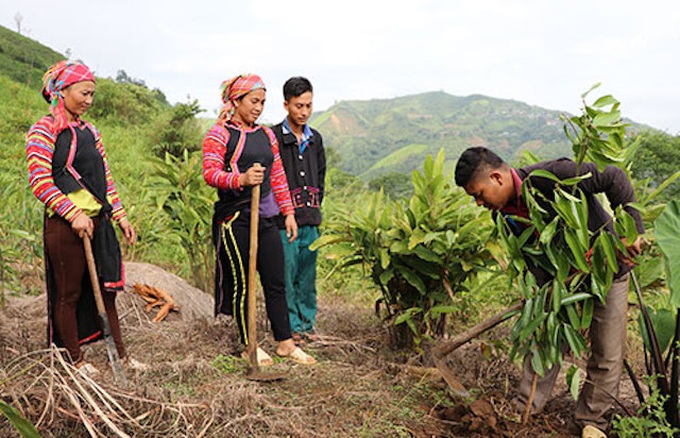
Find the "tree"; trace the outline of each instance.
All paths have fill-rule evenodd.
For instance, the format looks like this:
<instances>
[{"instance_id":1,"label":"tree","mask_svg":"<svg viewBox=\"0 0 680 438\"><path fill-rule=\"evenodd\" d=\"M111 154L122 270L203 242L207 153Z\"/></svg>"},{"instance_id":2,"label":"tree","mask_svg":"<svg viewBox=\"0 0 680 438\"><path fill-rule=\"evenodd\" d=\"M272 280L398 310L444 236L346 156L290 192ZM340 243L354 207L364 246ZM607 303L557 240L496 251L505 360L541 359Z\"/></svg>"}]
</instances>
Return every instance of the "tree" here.
<instances>
[{"instance_id":1,"label":"tree","mask_svg":"<svg viewBox=\"0 0 680 438\"><path fill-rule=\"evenodd\" d=\"M195 151L201 149L202 139L202 132L196 116L204 111L200 106L197 100L190 102L176 104L171 111L170 118L164 125L161 131L160 138L157 143L153 148L156 155L163 158L167 152L176 157L181 157L184 150Z\"/></svg>"},{"instance_id":2,"label":"tree","mask_svg":"<svg viewBox=\"0 0 680 438\"><path fill-rule=\"evenodd\" d=\"M649 179L650 183L650 188L654 188L658 187L675 173L680 167L680 136L672 136L661 132L649 131L640 134L636 140L640 142L635 158L632 162L631 167L631 171L634 178L641 180ZM680 183L674 181L660 196L660 201L666 201L680 197Z\"/></svg>"},{"instance_id":3,"label":"tree","mask_svg":"<svg viewBox=\"0 0 680 438\"><path fill-rule=\"evenodd\" d=\"M117 71L117 74L115 80L117 83L130 84L138 85L144 87L146 87L145 81L129 76L123 69Z\"/></svg>"},{"instance_id":4,"label":"tree","mask_svg":"<svg viewBox=\"0 0 680 438\"><path fill-rule=\"evenodd\" d=\"M21 13L19 12L17 12L14 17L14 19L18 34L22 34L22 29L23 17Z\"/></svg>"}]
</instances>

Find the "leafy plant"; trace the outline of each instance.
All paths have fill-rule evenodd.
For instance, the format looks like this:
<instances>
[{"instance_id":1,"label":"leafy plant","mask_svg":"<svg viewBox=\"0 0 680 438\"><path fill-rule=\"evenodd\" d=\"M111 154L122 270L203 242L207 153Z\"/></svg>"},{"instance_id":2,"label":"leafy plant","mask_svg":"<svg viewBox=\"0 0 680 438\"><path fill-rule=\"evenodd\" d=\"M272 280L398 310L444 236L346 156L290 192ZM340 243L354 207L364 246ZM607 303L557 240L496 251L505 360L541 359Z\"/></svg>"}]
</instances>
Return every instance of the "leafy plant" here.
<instances>
[{"instance_id":1,"label":"leafy plant","mask_svg":"<svg viewBox=\"0 0 680 438\"><path fill-rule=\"evenodd\" d=\"M665 410L665 406L668 400L668 396L662 395L657 387L653 383L653 379L650 379L650 386L651 390L649 396L639 411L640 416L637 417L631 416L622 417L618 415L613 421L612 425L617 437L624 438L653 437L673 437L680 433L680 429L671 425L667 420Z\"/></svg>"},{"instance_id":2,"label":"leafy plant","mask_svg":"<svg viewBox=\"0 0 680 438\"><path fill-rule=\"evenodd\" d=\"M649 310L644 302L639 284L634 276L636 289L641 311L640 324L644 342L647 374L654 377L654 385L650 385L651 398L656 390L664 400L662 414L649 409L645 411L647 417L655 421L660 418L668 422L675 430L680 430L680 419L678 402L680 367L680 313L678 309L680 305L680 255L678 251L680 244L678 233L680 229L680 203L673 199L665 208L655 223L655 233L658 244L664 256L666 268L666 283L670 290L670 303L672 309ZM650 405L650 399L646 400L639 388L637 394L643 406ZM630 370L631 378L635 381Z\"/></svg>"},{"instance_id":3,"label":"leafy plant","mask_svg":"<svg viewBox=\"0 0 680 438\"><path fill-rule=\"evenodd\" d=\"M22 416L15 408L1 400L0 401L0 411L9 421L21 435L24 438L40 438L40 434L32 423Z\"/></svg>"},{"instance_id":4,"label":"leafy plant","mask_svg":"<svg viewBox=\"0 0 680 438\"><path fill-rule=\"evenodd\" d=\"M365 206L327 226L328 230L312 247L317 248L332 244L341 255L339 269L358 264L367 268L373 281L382 290L382 298L375 304L378 310L382 305L388 319L396 325L402 324L410 330L411 335L401 339L396 334L393 338L396 345L405 346L414 340L417 346L424 338L443 334L445 315L458 311L454 296L469 289L472 281L491 257L485 246L490 230L487 217L474 206L463 192L450 184L451 179L443 175L444 154L442 150L434 160L430 155L425 161L422 172L414 171L412 177L414 195L407 201L391 201L381 192L372 195Z\"/></svg>"},{"instance_id":5,"label":"leafy plant","mask_svg":"<svg viewBox=\"0 0 680 438\"><path fill-rule=\"evenodd\" d=\"M498 215L496 229L509 254L508 273L516 280L524 306L510 334L513 345L511 356L530 360L535 374L535 378L554 366L562 364L564 345L578 358L586 349L587 343L581 332L588 329L592 320L595 300L604 302L618 268L617 254L626 254L626 248L618 236L625 237L628 242L636 241L638 234L633 218L620 207L614 212L616 235L605 229L588 230L588 199L579 184L591 177L590 173L581 176L580 167L585 160L594 162L600 170L609 165L623 166L624 161L626 124L621 121L619 102L611 96L602 96L589 106L585 100L592 89L582 95L584 107L581 116L565 117L564 131L571 142L577 168L576 177L561 180L545 170L533 170L522 186L522 195L528 209L528 219L513 216L508 220ZM531 178L545 178L555 183L551 199L532 185ZM548 274L549 281L541 283L530 270L531 266L539 267ZM525 228L517 237L512 234L510 221L521 223ZM579 374L571 370L569 375L576 378Z\"/></svg>"},{"instance_id":6,"label":"leafy plant","mask_svg":"<svg viewBox=\"0 0 680 438\"><path fill-rule=\"evenodd\" d=\"M191 154L185 150L180 159L167 153L164 160L154 159L155 172L146 187L154 198L158 211L169 219L170 234L188 256L195 285L208 292L212 287L212 270L214 262L211 229L212 208L214 195L208 186L204 183L201 172L202 158L200 151Z\"/></svg>"}]
</instances>

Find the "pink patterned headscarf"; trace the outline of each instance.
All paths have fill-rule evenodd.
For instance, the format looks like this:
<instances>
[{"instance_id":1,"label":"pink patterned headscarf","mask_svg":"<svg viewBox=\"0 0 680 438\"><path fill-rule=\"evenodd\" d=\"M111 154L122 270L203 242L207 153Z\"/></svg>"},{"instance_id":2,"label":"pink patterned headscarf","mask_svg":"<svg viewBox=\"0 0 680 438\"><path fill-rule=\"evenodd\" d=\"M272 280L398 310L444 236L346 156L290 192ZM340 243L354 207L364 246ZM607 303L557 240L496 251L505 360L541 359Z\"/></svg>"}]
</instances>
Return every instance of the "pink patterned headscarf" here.
<instances>
[{"instance_id":1,"label":"pink patterned headscarf","mask_svg":"<svg viewBox=\"0 0 680 438\"><path fill-rule=\"evenodd\" d=\"M64 60L57 63L50 67L43 76L43 84L42 93L46 100L50 101L50 112L54 118L54 127L56 135L68 126L68 121L61 91L69 86L79 82L88 81L95 82L95 78L92 72L85 64L74 61L68 61Z\"/></svg>"},{"instance_id":2,"label":"pink patterned headscarf","mask_svg":"<svg viewBox=\"0 0 680 438\"><path fill-rule=\"evenodd\" d=\"M236 100L244 96L253 90L262 89L266 90L265 84L259 76L254 74L242 74L225 81L221 85L221 94L224 105L217 120L223 121L230 120L234 113L235 107L233 103Z\"/></svg>"}]
</instances>

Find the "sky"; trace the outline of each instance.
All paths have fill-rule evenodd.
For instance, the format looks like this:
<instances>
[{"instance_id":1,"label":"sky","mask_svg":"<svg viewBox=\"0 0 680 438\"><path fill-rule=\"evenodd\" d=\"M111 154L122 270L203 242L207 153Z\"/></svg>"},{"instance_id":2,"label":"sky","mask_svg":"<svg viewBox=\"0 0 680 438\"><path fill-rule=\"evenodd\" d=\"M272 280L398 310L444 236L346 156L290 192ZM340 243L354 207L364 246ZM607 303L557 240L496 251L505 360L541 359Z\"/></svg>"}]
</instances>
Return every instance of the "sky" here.
<instances>
[{"instance_id":1,"label":"sky","mask_svg":"<svg viewBox=\"0 0 680 438\"><path fill-rule=\"evenodd\" d=\"M598 82L602 84L592 97L610 93L620 101L623 116L675 135L680 133L680 1L580 0L562 1L540 0L298 0L182 0L115 0L75 3L38 0L0 0L0 24L16 31L20 22L23 34L89 65L99 77L115 77L119 69L155 88L161 89L172 103L198 100L209 117L215 116L221 105L219 90L221 82L243 72L259 73L268 87L267 102L260 122L275 123L284 118L282 87L287 78L300 75L308 77L314 85L314 110L324 110L339 101L383 99L438 90L457 96L476 94L519 101L549 109L579 114L582 93Z\"/></svg>"}]
</instances>

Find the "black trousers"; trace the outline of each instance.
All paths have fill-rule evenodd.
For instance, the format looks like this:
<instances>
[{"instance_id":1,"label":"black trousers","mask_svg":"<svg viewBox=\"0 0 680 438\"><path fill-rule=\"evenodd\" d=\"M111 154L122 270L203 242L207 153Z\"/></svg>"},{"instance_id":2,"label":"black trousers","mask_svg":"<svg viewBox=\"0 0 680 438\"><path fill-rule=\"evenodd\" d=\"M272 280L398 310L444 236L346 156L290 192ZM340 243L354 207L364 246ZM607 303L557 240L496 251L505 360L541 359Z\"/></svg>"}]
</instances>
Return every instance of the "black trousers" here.
<instances>
[{"instance_id":1,"label":"black trousers","mask_svg":"<svg viewBox=\"0 0 680 438\"><path fill-rule=\"evenodd\" d=\"M248 346L247 331L247 281L249 265L250 225L250 213L245 211L240 211L223 221L214 221L213 234L217 257L215 281L215 315L222 313L233 316L237 325L241 342ZM275 221L269 218L261 218L259 222L258 239L257 269L264 292L266 309L276 342L291 338L291 333L286 296L283 249L281 239Z\"/></svg>"}]
</instances>

